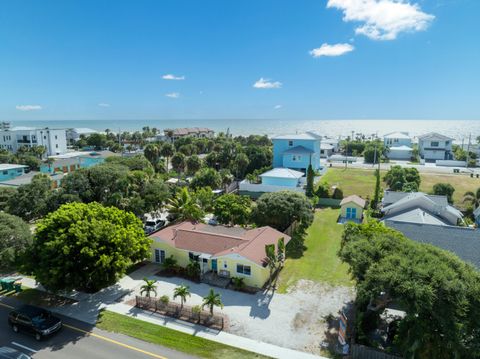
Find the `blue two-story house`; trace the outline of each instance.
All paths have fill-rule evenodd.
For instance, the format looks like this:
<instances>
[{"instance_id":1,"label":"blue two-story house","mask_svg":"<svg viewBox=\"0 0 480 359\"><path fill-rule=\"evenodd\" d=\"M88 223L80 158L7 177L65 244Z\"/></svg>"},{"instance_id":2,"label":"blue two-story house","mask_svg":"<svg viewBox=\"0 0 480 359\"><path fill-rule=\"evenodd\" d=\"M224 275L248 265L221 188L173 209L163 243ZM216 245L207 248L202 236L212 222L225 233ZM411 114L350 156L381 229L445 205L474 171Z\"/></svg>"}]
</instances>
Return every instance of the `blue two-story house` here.
<instances>
[{"instance_id":1,"label":"blue two-story house","mask_svg":"<svg viewBox=\"0 0 480 359\"><path fill-rule=\"evenodd\" d=\"M301 171L305 173L310 163L315 171L321 169L320 160L320 154L321 150L320 145L322 137L311 132L307 132L302 134L288 135L282 135L272 138L273 144L273 167L278 168L282 167Z\"/></svg>"}]
</instances>

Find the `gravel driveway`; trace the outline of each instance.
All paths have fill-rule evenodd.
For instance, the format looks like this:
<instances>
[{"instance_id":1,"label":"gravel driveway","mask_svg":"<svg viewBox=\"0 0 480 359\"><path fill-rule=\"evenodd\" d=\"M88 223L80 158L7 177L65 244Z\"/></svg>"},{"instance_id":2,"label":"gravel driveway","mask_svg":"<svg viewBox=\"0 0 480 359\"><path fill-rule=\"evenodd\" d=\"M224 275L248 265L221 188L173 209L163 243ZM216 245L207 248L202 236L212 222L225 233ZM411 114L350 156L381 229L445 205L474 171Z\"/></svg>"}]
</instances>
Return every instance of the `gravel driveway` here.
<instances>
[{"instance_id":1,"label":"gravel driveway","mask_svg":"<svg viewBox=\"0 0 480 359\"><path fill-rule=\"evenodd\" d=\"M229 317L230 323L229 332L239 335L281 346L313 353L320 354L320 345L326 338L326 333L328 329L327 317L331 315L336 316L342 308L354 299L354 288L340 286L334 287L319 284L311 281L301 280L285 294L281 294L269 292L252 295L226 289L214 288L215 292L220 293L225 309L216 308ZM153 276L149 279L156 279L158 296L167 295L171 298L175 287L181 284L188 285L192 294L185 304L191 306L202 303L202 297L206 295L211 287L206 284L197 284L181 278L171 278ZM134 293L124 299L127 300L137 293L143 282L139 281Z\"/></svg>"}]
</instances>

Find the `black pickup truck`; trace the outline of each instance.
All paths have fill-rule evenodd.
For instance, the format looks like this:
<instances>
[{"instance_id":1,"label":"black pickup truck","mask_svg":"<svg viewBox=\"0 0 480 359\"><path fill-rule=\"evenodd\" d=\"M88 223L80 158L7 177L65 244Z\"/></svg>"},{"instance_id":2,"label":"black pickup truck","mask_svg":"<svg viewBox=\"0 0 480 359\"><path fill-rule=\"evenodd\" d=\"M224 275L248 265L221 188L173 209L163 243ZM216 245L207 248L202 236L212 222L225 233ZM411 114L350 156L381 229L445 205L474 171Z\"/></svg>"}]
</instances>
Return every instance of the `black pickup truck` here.
<instances>
[{"instance_id":1,"label":"black pickup truck","mask_svg":"<svg viewBox=\"0 0 480 359\"><path fill-rule=\"evenodd\" d=\"M36 340L40 340L45 337L56 332L62 328L62 321L58 318L54 316L47 310L37 307L29 305L25 305L14 310L9 314L8 321L14 332L24 331L33 334Z\"/></svg>"}]
</instances>

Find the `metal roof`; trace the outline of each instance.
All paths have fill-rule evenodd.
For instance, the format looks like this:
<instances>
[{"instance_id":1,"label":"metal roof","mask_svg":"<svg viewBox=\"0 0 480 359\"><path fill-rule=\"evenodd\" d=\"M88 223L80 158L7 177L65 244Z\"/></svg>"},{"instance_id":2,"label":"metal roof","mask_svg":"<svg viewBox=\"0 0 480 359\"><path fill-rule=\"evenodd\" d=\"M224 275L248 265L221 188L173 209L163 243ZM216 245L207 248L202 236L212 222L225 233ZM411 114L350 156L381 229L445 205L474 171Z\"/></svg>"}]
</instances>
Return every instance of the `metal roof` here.
<instances>
[{"instance_id":1,"label":"metal roof","mask_svg":"<svg viewBox=\"0 0 480 359\"><path fill-rule=\"evenodd\" d=\"M0 171L14 169L27 168L29 167L25 165L15 164L1 163L0 166Z\"/></svg>"},{"instance_id":2,"label":"metal roof","mask_svg":"<svg viewBox=\"0 0 480 359\"><path fill-rule=\"evenodd\" d=\"M297 171L287 168L275 168L271 170L264 173L259 176L262 177L267 177L286 178L296 178L296 179L300 178L304 176L304 172Z\"/></svg>"}]
</instances>

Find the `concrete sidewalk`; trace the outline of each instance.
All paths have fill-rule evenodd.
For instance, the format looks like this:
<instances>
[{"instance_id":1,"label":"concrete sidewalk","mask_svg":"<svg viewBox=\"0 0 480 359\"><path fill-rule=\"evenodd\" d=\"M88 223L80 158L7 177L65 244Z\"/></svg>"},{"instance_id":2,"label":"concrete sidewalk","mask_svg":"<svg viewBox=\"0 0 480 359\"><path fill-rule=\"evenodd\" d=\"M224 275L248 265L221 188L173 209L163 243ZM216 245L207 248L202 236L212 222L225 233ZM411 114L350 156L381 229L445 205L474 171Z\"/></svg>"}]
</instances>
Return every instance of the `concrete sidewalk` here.
<instances>
[{"instance_id":1,"label":"concrete sidewalk","mask_svg":"<svg viewBox=\"0 0 480 359\"><path fill-rule=\"evenodd\" d=\"M206 339L228 345L256 353L274 358L287 359L325 359L327 358L278 346L235 335L222 331L213 330L202 326L178 320L155 313L143 310L121 303L116 303L104 307L108 310L120 314L125 315L147 322L185 333L197 336Z\"/></svg>"},{"instance_id":2,"label":"concrete sidewalk","mask_svg":"<svg viewBox=\"0 0 480 359\"><path fill-rule=\"evenodd\" d=\"M96 324L100 310L111 304L116 303L119 299L132 292L134 288L141 284L142 278L151 276L158 271L158 266L147 264L134 272L124 276L115 284L92 294L75 291L58 293L63 296L77 301L76 303L66 306L48 308L53 312L60 314L94 325ZM46 290L32 278L22 277L22 284L27 287L42 290Z\"/></svg>"}]
</instances>

